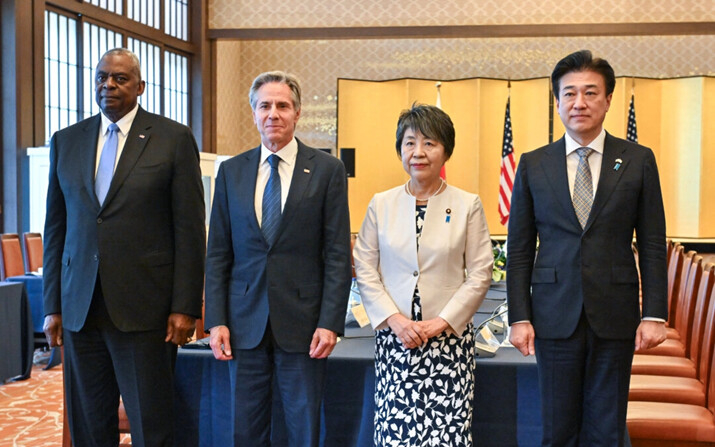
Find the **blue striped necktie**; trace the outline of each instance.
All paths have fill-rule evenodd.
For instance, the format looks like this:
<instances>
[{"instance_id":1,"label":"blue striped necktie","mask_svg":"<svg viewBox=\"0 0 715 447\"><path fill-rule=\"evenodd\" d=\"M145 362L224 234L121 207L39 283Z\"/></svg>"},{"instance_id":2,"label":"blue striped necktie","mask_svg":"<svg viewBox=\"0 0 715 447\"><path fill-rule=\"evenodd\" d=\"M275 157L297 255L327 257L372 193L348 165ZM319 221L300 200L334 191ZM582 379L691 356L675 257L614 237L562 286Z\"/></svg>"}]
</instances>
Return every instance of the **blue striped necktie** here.
<instances>
[{"instance_id":1,"label":"blue striped necktie","mask_svg":"<svg viewBox=\"0 0 715 447\"><path fill-rule=\"evenodd\" d=\"M281 183L278 168L279 163L281 159L276 154L271 154L267 159L271 169L269 178L265 188L262 203L262 220L261 227L265 238L269 245L273 245L278 235L278 231L281 215Z\"/></svg>"},{"instance_id":2,"label":"blue striped necktie","mask_svg":"<svg viewBox=\"0 0 715 447\"><path fill-rule=\"evenodd\" d=\"M576 150L580 158L574 183L573 204L579 221L582 228L585 228L592 207L593 199L593 183L591 171L588 158L594 150L586 147L582 147Z\"/></svg>"},{"instance_id":3,"label":"blue striped necktie","mask_svg":"<svg viewBox=\"0 0 715 447\"><path fill-rule=\"evenodd\" d=\"M95 180L95 193L98 199L100 205L102 205L105 199L110 186L113 175L118 147L118 134L119 128L116 123L111 123L108 128L108 135L106 139L102 150Z\"/></svg>"}]
</instances>

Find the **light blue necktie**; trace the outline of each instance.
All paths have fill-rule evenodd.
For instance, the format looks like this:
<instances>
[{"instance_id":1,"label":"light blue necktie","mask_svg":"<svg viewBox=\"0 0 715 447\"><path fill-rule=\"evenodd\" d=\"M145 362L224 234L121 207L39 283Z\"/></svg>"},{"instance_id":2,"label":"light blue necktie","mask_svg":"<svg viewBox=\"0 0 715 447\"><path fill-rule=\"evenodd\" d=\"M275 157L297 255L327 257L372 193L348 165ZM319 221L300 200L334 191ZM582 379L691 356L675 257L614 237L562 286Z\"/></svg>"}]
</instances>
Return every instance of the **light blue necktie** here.
<instances>
[{"instance_id":1,"label":"light blue necktie","mask_svg":"<svg viewBox=\"0 0 715 447\"><path fill-rule=\"evenodd\" d=\"M95 193L98 199L100 205L102 205L109 189L113 175L118 146L118 134L119 128L116 123L111 123L108 128L108 134L103 147L97 172L95 182Z\"/></svg>"},{"instance_id":2,"label":"light blue necktie","mask_svg":"<svg viewBox=\"0 0 715 447\"><path fill-rule=\"evenodd\" d=\"M278 169L278 165L281 159L276 154L271 154L267 159L271 169L269 178L265 188L262 203L262 220L261 227L265 238L269 245L273 245L278 235L278 231L281 215L281 183Z\"/></svg>"},{"instance_id":3,"label":"light blue necktie","mask_svg":"<svg viewBox=\"0 0 715 447\"><path fill-rule=\"evenodd\" d=\"M577 216L582 228L585 228L592 207L593 197L593 183L591 171L588 158L594 150L590 148L583 147L576 150L580 158L574 184L573 203Z\"/></svg>"}]
</instances>

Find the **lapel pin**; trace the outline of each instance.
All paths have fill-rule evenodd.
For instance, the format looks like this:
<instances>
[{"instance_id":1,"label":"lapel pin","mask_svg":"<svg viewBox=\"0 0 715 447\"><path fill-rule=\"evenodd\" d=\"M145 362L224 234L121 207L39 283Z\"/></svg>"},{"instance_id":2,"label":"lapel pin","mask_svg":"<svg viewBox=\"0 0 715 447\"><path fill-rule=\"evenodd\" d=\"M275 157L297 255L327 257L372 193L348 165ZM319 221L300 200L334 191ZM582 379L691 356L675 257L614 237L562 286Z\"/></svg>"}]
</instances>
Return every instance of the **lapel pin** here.
<instances>
[{"instance_id":1,"label":"lapel pin","mask_svg":"<svg viewBox=\"0 0 715 447\"><path fill-rule=\"evenodd\" d=\"M140 134L139 137L140 139L144 139L145 137L145 135L144 134Z\"/></svg>"},{"instance_id":2,"label":"lapel pin","mask_svg":"<svg viewBox=\"0 0 715 447\"><path fill-rule=\"evenodd\" d=\"M615 164L613 169L616 171L618 171L622 163L622 159L619 158L615 160Z\"/></svg>"},{"instance_id":3,"label":"lapel pin","mask_svg":"<svg viewBox=\"0 0 715 447\"><path fill-rule=\"evenodd\" d=\"M310 173L310 170L306 168L303 169L304 173Z\"/></svg>"},{"instance_id":4,"label":"lapel pin","mask_svg":"<svg viewBox=\"0 0 715 447\"><path fill-rule=\"evenodd\" d=\"M448 223L450 222L451 216L451 209L449 208L448 207L445 211L447 215L446 218L445 222Z\"/></svg>"}]
</instances>

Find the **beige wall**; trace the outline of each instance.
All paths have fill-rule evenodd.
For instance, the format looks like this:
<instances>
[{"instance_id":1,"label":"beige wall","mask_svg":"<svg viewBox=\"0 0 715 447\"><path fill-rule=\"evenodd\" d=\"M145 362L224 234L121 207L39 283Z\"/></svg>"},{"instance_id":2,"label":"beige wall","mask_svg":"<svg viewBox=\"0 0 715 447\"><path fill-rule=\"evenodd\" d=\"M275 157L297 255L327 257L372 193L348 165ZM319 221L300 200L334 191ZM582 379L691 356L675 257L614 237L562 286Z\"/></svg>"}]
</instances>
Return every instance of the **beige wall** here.
<instances>
[{"instance_id":1,"label":"beige wall","mask_svg":"<svg viewBox=\"0 0 715 447\"><path fill-rule=\"evenodd\" d=\"M338 127L338 117L354 116L356 120L374 120L371 111L378 108L394 114L389 122L375 124L371 147L384 149L384 164L379 167L392 174L363 187L359 178L350 181L353 222L362 220L367 198L380 185L387 188L405 176L393 155L394 123L400 110L408 105L411 97L433 104L434 81L443 81L443 107L455 118L459 146L448 166L448 179L482 196L492 232L501 235L506 231L490 213L496 213L494 174L497 170L506 91L483 86L508 80L533 80L512 83L512 119L516 121L515 113L525 115L513 129L516 154L537 147L548 135L548 124L534 118L548 101L548 94L529 93L534 86L529 82L544 83L555 63L566 54L584 47L609 60L619 76L654 79L638 79L635 86L640 141L656 151L664 178L693 174L692 170L683 173L683 163L695 154L702 163L697 173L705 178L713 178L715 155L700 148L713 148L713 118L713 111L700 109L700 135L686 136L682 131L692 125L681 121L668 106L699 103L663 93L659 79L696 76L715 76L715 35L561 37L287 40L217 40L216 45L216 76L217 154L233 155L255 146L259 141L247 101L247 92L253 77L266 70L281 69L298 74L304 90L302 115L296 135L311 146L335 149L351 146L348 131ZM534 0L527 2L484 2L480 0L448 0L438 3L421 0L381 1L313 0L267 4L252 0L209 0L209 30L265 28L314 28L384 26L504 25L511 26L538 24L701 22L715 22L712 0L608 0L586 3L569 0ZM673 236L704 235L715 236L715 206L704 198L713 192L705 185L665 189L666 209L685 217L668 222L668 234ZM392 97L390 81L383 84L387 93L370 96L368 109L346 110L340 105L349 100L337 88L339 79L382 81L413 78L430 81L410 81L409 94ZM613 134L624 135L630 88L628 79L621 80L605 125ZM488 101L479 101L469 123L459 122L473 98L450 95L450 81L472 78ZM696 95L713 98L713 78L704 78L698 88L688 81L681 87L688 98ZM553 133L558 138L564 131L556 114ZM471 177L457 180L454 175L462 169L470 169ZM358 176L365 170L358 151ZM695 152L681 157L682 145Z\"/></svg>"}]
</instances>

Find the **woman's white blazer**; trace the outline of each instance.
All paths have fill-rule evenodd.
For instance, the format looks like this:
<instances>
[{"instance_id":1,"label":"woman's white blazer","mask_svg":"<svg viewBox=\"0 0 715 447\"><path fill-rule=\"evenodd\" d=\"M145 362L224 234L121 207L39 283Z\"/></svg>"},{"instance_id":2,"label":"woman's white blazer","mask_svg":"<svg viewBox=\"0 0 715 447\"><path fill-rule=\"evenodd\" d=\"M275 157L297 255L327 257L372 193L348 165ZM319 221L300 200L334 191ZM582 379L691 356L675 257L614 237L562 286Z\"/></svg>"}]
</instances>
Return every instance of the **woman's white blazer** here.
<instances>
[{"instance_id":1,"label":"woman's white blazer","mask_svg":"<svg viewBox=\"0 0 715 447\"><path fill-rule=\"evenodd\" d=\"M354 247L354 257L357 280L362 301L374 329L387 327L386 318L398 312L410 318L412 299L415 287L419 287L423 321L439 316L447 321L454 333L461 335L483 300L490 285L493 260L490 236L481 202L478 196L448 185L443 192L429 199L418 249L416 239L416 199L408 194L403 185L375 195L371 201Z\"/></svg>"}]
</instances>

